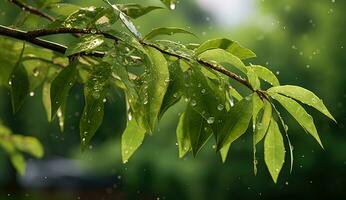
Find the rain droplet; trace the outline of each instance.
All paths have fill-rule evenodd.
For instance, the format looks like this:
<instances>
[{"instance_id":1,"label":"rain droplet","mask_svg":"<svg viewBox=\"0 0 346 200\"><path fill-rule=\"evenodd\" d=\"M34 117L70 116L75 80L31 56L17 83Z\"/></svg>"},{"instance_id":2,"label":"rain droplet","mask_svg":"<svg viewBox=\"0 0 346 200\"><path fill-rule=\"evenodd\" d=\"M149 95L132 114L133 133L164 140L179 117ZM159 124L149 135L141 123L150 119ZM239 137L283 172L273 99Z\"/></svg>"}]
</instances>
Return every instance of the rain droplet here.
<instances>
[{"instance_id":1,"label":"rain droplet","mask_svg":"<svg viewBox=\"0 0 346 200\"><path fill-rule=\"evenodd\" d=\"M209 124L213 124L215 120L215 118L213 117L209 117L207 120L208 125Z\"/></svg>"},{"instance_id":2,"label":"rain droplet","mask_svg":"<svg viewBox=\"0 0 346 200\"><path fill-rule=\"evenodd\" d=\"M144 105L148 104L148 100L146 98L143 103Z\"/></svg>"},{"instance_id":3,"label":"rain droplet","mask_svg":"<svg viewBox=\"0 0 346 200\"><path fill-rule=\"evenodd\" d=\"M217 106L217 108L220 112L221 111L224 109L224 105L220 104Z\"/></svg>"},{"instance_id":4,"label":"rain droplet","mask_svg":"<svg viewBox=\"0 0 346 200\"><path fill-rule=\"evenodd\" d=\"M103 100L103 103L106 103L107 99L105 97Z\"/></svg>"},{"instance_id":5,"label":"rain droplet","mask_svg":"<svg viewBox=\"0 0 346 200\"><path fill-rule=\"evenodd\" d=\"M97 30L96 32L96 29L91 29L91 31L89 31L93 34L96 34Z\"/></svg>"},{"instance_id":6,"label":"rain droplet","mask_svg":"<svg viewBox=\"0 0 346 200\"><path fill-rule=\"evenodd\" d=\"M35 94L34 92L30 92L29 94L32 98Z\"/></svg>"},{"instance_id":7,"label":"rain droplet","mask_svg":"<svg viewBox=\"0 0 346 200\"><path fill-rule=\"evenodd\" d=\"M40 71L36 68L34 68L33 73L33 74L36 78L40 73Z\"/></svg>"},{"instance_id":8,"label":"rain droplet","mask_svg":"<svg viewBox=\"0 0 346 200\"><path fill-rule=\"evenodd\" d=\"M207 91L204 89L202 89L201 92L203 94Z\"/></svg>"},{"instance_id":9,"label":"rain droplet","mask_svg":"<svg viewBox=\"0 0 346 200\"><path fill-rule=\"evenodd\" d=\"M170 9L173 10L176 8L176 4L175 3L171 3L170 5Z\"/></svg>"},{"instance_id":10,"label":"rain droplet","mask_svg":"<svg viewBox=\"0 0 346 200\"><path fill-rule=\"evenodd\" d=\"M197 102L194 100L192 100L190 104L192 105L190 106L194 106L193 107L197 105Z\"/></svg>"}]
</instances>

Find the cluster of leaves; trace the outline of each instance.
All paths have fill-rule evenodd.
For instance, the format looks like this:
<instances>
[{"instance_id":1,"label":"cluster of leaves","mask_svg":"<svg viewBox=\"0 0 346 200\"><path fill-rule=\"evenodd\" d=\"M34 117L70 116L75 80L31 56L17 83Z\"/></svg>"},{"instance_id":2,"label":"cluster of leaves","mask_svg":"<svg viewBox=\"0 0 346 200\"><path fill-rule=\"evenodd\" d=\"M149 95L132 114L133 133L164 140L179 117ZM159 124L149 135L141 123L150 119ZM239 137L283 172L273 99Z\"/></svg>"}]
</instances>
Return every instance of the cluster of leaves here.
<instances>
[{"instance_id":1,"label":"cluster of leaves","mask_svg":"<svg viewBox=\"0 0 346 200\"><path fill-rule=\"evenodd\" d=\"M312 118L297 101L313 107L335 121L323 103L315 94L301 87L290 85L280 85L278 79L268 68L257 65L246 65L245 60L256 56L252 51L231 40L223 38L212 39L201 44L183 44L169 40L155 40L158 35L172 35L178 33L193 34L181 28L158 28L143 36L132 22L130 18L138 18L158 8L151 6L147 7L135 4L125 4L117 5L106 1L105 6L81 8L76 5L61 3L47 6L48 10L58 16L55 21L47 25L48 29L59 28L78 28L91 31L87 34L78 35L74 42L69 45L64 55L18 43L2 38L0 45L5 50L1 52L1 84L8 86L11 90L13 109L16 113L27 97L42 84L43 101L49 122L57 115L62 130L64 125L64 113L69 92L73 85L81 83L84 87L84 108L80 121L80 133L82 150L88 145L103 121L104 107L109 91L115 88L122 89L126 95L128 121L121 140L123 162L126 162L142 143L147 134L152 134L158 122L167 110L181 100L186 103L186 111L181 114L176 133L180 157L191 151L194 157L211 138L215 138L216 150L225 162L231 144L246 132L250 124L252 124L255 172L257 163L256 154L256 145L264 140L264 154L265 162L275 183L285 160L285 147L283 135L287 137L287 145L290 150L291 166L293 161L292 147L288 135L288 129L275 106L276 102L282 105L305 130L309 133L322 145ZM240 94L231 84L230 77L242 83L250 92ZM104 52L104 57L85 56L96 52ZM174 1L162 1L172 9L176 8ZM263 85L270 86L267 90L262 89ZM21 49L20 58L14 59L18 54Z\"/></svg>"},{"instance_id":2,"label":"cluster of leaves","mask_svg":"<svg viewBox=\"0 0 346 200\"><path fill-rule=\"evenodd\" d=\"M0 122L0 147L9 155L11 163L15 168L19 174L23 175L25 172L25 159L23 153L26 153L36 158L40 158L44 156L44 151L42 146L40 142L35 138L30 136L25 136L17 134L13 134L11 130L2 124Z\"/></svg>"}]
</instances>

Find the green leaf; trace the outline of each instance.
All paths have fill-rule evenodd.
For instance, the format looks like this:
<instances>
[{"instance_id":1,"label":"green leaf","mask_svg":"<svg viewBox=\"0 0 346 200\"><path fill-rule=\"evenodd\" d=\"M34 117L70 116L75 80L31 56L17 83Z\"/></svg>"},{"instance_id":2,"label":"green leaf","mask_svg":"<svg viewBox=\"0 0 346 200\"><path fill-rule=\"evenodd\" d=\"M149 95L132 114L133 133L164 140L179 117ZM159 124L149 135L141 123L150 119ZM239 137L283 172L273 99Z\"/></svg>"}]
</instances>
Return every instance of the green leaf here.
<instances>
[{"instance_id":1,"label":"green leaf","mask_svg":"<svg viewBox=\"0 0 346 200\"><path fill-rule=\"evenodd\" d=\"M249 82L253 89L256 90L260 89L260 83L259 79L257 75L254 71L252 67L247 66L246 69L247 67L247 74Z\"/></svg>"},{"instance_id":2,"label":"green leaf","mask_svg":"<svg viewBox=\"0 0 346 200\"><path fill-rule=\"evenodd\" d=\"M122 133L121 145L122 159L123 163L127 163L129 161L128 160L139 147L142 143L144 139L145 133L146 131L137 124L136 120L131 120L127 122L127 126L123 134Z\"/></svg>"},{"instance_id":3,"label":"green leaf","mask_svg":"<svg viewBox=\"0 0 346 200\"><path fill-rule=\"evenodd\" d=\"M180 66L180 65L184 64L179 60L175 61L169 65L169 74L170 78L168 87L163 100L160 111L159 118L159 119L163 116L164 112L168 110L168 108L172 106L180 100L183 94L184 83L183 76L184 75L182 70Z\"/></svg>"},{"instance_id":4,"label":"green leaf","mask_svg":"<svg viewBox=\"0 0 346 200\"><path fill-rule=\"evenodd\" d=\"M259 143L264 137L268 129L270 122L270 121L272 117L272 108L270 103L266 100L264 100L264 107L263 114L261 120L261 121L256 123L256 128L254 136L254 143L255 145Z\"/></svg>"},{"instance_id":5,"label":"green leaf","mask_svg":"<svg viewBox=\"0 0 346 200\"><path fill-rule=\"evenodd\" d=\"M156 40L154 45L159 47L161 49L169 53L176 54L174 55L179 55L180 57L187 58L192 58L193 52L193 51L189 49L184 45L180 43L175 42L167 40Z\"/></svg>"},{"instance_id":6,"label":"green leaf","mask_svg":"<svg viewBox=\"0 0 346 200\"><path fill-rule=\"evenodd\" d=\"M265 162L274 182L276 183L280 172L282 168L283 164L285 160L285 149L282 136L276 121L272 118L271 121L264 143L264 156Z\"/></svg>"},{"instance_id":7,"label":"green leaf","mask_svg":"<svg viewBox=\"0 0 346 200\"><path fill-rule=\"evenodd\" d=\"M256 57L256 54L250 50L241 46L236 42L228 39L222 38L217 38L219 39L215 39L209 40L200 45L196 51L196 55L198 55L208 50L215 49L222 49L232 54L242 60L244 60L250 58Z\"/></svg>"},{"instance_id":8,"label":"green leaf","mask_svg":"<svg viewBox=\"0 0 346 200\"><path fill-rule=\"evenodd\" d=\"M12 138L13 143L17 149L21 151L29 154L37 158L42 158L44 154L44 150L42 145L39 140L33 137L28 136L14 135L10 138Z\"/></svg>"},{"instance_id":9,"label":"green leaf","mask_svg":"<svg viewBox=\"0 0 346 200\"><path fill-rule=\"evenodd\" d=\"M68 47L65 53L65 56L71 56L71 55L83 52L90 52L104 43L104 37L101 35L86 35L88 36L84 36L79 39L77 40L79 41L74 42L70 45Z\"/></svg>"},{"instance_id":10,"label":"green leaf","mask_svg":"<svg viewBox=\"0 0 346 200\"><path fill-rule=\"evenodd\" d=\"M18 61L17 62L13 70L10 78L11 88L11 95L13 112L16 113L20 108L23 104L25 99L29 94L29 84L28 75L22 63L22 59L24 50L25 49L25 45L23 45L23 48Z\"/></svg>"},{"instance_id":11,"label":"green leaf","mask_svg":"<svg viewBox=\"0 0 346 200\"><path fill-rule=\"evenodd\" d=\"M304 88L298 86L290 85L286 85L282 86L279 86L268 89L268 93L279 93L284 95L295 99L303 103L313 107L331 119L336 122L334 118L323 103L324 102L315 95L315 94L308 90Z\"/></svg>"},{"instance_id":12,"label":"green leaf","mask_svg":"<svg viewBox=\"0 0 346 200\"><path fill-rule=\"evenodd\" d=\"M179 151L179 158L185 157L183 156L192 149L191 145L189 132L186 129L187 125L185 125L185 113L181 113L183 114L180 116L178 125L176 130L177 140Z\"/></svg>"},{"instance_id":13,"label":"green leaf","mask_svg":"<svg viewBox=\"0 0 346 200\"><path fill-rule=\"evenodd\" d=\"M185 126L183 130L187 132L189 136L190 143L192 148L193 155L196 156L197 154L208 140L212 134L213 133L210 124L197 112L189 105L186 110L185 113L184 122L184 126Z\"/></svg>"},{"instance_id":14,"label":"green leaf","mask_svg":"<svg viewBox=\"0 0 346 200\"><path fill-rule=\"evenodd\" d=\"M280 103L296 120L301 126L315 138L322 148L323 148L323 146L320 139L315 126L312 116L308 114L302 106L294 100L288 97L278 94L271 94L271 97Z\"/></svg>"},{"instance_id":15,"label":"green leaf","mask_svg":"<svg viewBox=\"0 0 346 200\"><path fill-rule=\"evenodd\" d=\"M51 5L46 9L48 9L52 12L59 15L63 15L65 16L70 15L75 12L82 8L79 6L73 4L65 3L56 3ZM80 13L77 14L78 17L78 14L82 14ZM85 11L85 8L84 9ZM80 23L79 24L80 26Z\"/></svg>"},{"instance_id":16,"label":"green leaf","mask_svg":"<svg viewBox=\"0 0 346 200\"><path fill-rule=\"evenodd\" d=\"M53 81L51 84L50 90L51 108L51 119L53 119L58 110L61 106L67 99L69 92L75 81L77 73L76 65L78 64L78 60L75 60L71 62L69 66L63 69Z\"/></svg>"},{"instance_id":17,"label":"green leaf","mask_svg":"<svg viewBox=\"0 0 346 200\"><path fill-rule=\"evenodd\" d=\"M137 29L129 17L116 6L118 5L112 4L108 1L110 0L103 0L110 6L111 6L114 11L114 15L117 16L119 16L120 19L127 29L138 39L142 39L142 35L141 34Z\"/></svg>"},{"instance_id":18,"label":"green leaf","mask_svg":"<svg viewBox=\"0 0 346 200\"><path fill-rule=\"evenodd\" d=\"M229 91L230 95L236 99L238 101L242 100L243 98L241 95L235 88L231 87L230 86Z\"/></svg>"},{"instance_id":19,"label":"green leaf","mask_svg":"<svg viewBox=\"0 0 346 200\"><path fill-rule=\"evenodd\" d=\"M119 4L117 5L121 11L125 13L128 16L135 19L140 17L150 12L158 9L162 9L162 7L152 6L143 6L138 4L132 3L128 3L130 4Z\"/></svg>"},{"instance_id":20,"label":"green leaf","mask_svg":"<svg viewBox=\"0 0 346 200\"><path fill-rule=\"evenodd\" d=\"M18 173L23 176L25 173L26 163L23 155L19 153L15 153L10 156L10 160L12 164Z\"/></svg>"},{"instance_id":21,"label":"green leaf","mask_svg":"<svg viewBox=\"0 0 346 200\"><path fill-rule=\"evenodd\" d=\"M92 138L95 134L97 130L102 123L104 114L104 105L105 101L104 101L107 91L108 84L108 80L111 74L111 68L106 64L95 65L86 84L84 88L84 95L85 103L82 115L80 121L80 135L82 143L82 150L84 150L89 143Z\"/></svg>"},{"instance_id":22,"label":"green leaf","mask_svg":"<svg viewBox=\"0 0 346 200\"><path fill-rule=\"evenodd\" d=\"M146 35L144 37L145 40L149 40L160 35L173 35L179 33L187 34L192 35L196 37L196 35L189 31L181 28L173 27L164 27L162 28L158 28L154 29Z\"/></svg>"},{"instance_id":23,"label":"green leaf","mask_svg":"<svg viewBox=\"0 0 346 200\"><path fill-rule=\"evenodd\" d=\"M246 74L247 72L246 66L244 64L239 58L226 51L222 49L211 49L199 54L198 59L205 60L203 61L215 62L220 64L225 63L231 64L232 66L236 68L242 72Z\"/></svg>"},{"instance_id":24,"label":"green leaf","mask_svg":"<svg viewBox=\"0 0 346 200\"><path fill-rule=\"evenodd\" d=\"M164 96L167 90L169 79L170 79L169 74L168 65L166 60L163 55L159 51L154 48L150 47L146 47L147 52L151 59L152 65L147 68L147 72L143 78L143 85L141 86L140 95L142 102L144 111L144 115L146 120L148 124L147 131L152 132L157 122Z\"/></svg>"},{"instance_id":25,"label":"green leaf","mask_svg":"<svg viewBox=\"0 0 346 200\"><path fill-rule=\"evenodd\" d=\"M223 147L228 144L230 144L233 142L246 132L247 129L252 116L253 110L253 105L252 98L244 98L244 99L235 104L235 106L231 108L231 110L224 117L225 122L224 125L219 133L218 132L217 139L217 149L219 150Z\"/></svg>"},{"instance_id":26,"label":"green leaf","mask_svg":"<svg viewBox=\"0 0 346 200\"><path fill-rule=\"evenodd\" d=\"M258 77L267 82L273 86L278 86L280 85L279 81L272 71L271 72L268 68L258 65L251 65L251 67L255 73L256 73Z\"/></svg>"},{"instance_id":27,"label":"green leaf","mask_svg":"<svg viewBox=\"0 0 346 200\"><path fill-rule=\"evenodd\" d=\"M226 162L228 154L231 144L232 143L229 143L225 145L220 149L220 153L223 164L224 163Z\"/></svg>"}]
</instances>

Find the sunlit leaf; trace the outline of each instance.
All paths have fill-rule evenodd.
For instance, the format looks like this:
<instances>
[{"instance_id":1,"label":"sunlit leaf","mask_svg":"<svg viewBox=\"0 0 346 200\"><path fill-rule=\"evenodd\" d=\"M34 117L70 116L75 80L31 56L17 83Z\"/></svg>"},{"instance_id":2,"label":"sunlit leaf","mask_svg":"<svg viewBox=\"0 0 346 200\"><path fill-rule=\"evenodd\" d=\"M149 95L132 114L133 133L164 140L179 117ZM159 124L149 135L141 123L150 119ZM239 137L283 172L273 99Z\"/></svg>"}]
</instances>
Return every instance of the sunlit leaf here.
<instances>
[{"instance_id":1,"label":"sunlit leaf","mask_svg":"<svg viewBox=\"0 0 346 200\"><path fill-rule=\"evenodd\" d=\"M44 154L44 150L42 145L39 140L33 137L16 135L14 135L10 138L12 139L13 143L18 150L29 154L37 158L42 158Z\"/></svg>"},{"instance_id":2,"label":"sunlit leaf","mask_svg":"<svg viewBox=\"0 0 346 200\"><path fill-rule=\"evenodd\" d=\"M232 54L242 60L244 60L250 58L256 57L256 54L250 50L241 46L236 42L228 39L222 38L217 38L219 39L215 39L209 40L200 45L196 51L196 55L198 55L208 50L215 49L222 49Z\"/></svg>"},{"instance_id":3,"label":"sunlit leaf","mask_svg":"<svg viewBox=\"0 0 346 200\"><path fill-rule=\"evenodd\" d=\"M336 122L334 118L323 103L323 101L310 91L301 87L292 85L283 85L285 86L281 86L273 87L269 89L268 90L269 93L279 93L284 95L295 99L303 103L313 107L318 110L331 119Z\"/></svg>"},{"instance_id":4,"label":"sunlit leaf","mask_svg":"<svg viewBox=\"0 0 346 200\"><path fill-rule=\"evenodd\" d=\"M145 40L149 40L160 35L173 35L179 33L187 34L195 36L196 35L187 30L181 28L173 27L164 27L162 28L158 28L154 29L146 35L144 37Z\"/></svg>"},{"instance_id":5,"label":"sunlit leaf","mask_svg":"<svg viewBox=\"0 0 346 200\"><path fill-rule=\"evenodd\" d=\"M127 127L122 135L121 144L122 160L125 164L128 160L133 154L140 146L142 143L144 139L145 133L145 129L141 128L136 122L136 120L129 120L127 123Z\"/></svg>"},{"instance_id":6,"label":"sunlit leaf","mask_svg":"<svg viewBox=\"0 0 346 200\"><path fill-rule=\"evenodd\" d=\"M191 146L190 138L189 133L186 129L187 127L185 124L185 113L182 113L179 119L179 123L178 123L176 131L178 147L179 149L179 156L180 158L184 157L184 155L192 149Z\"/></svg>"},{"instance_id":7,"label":"sunlit leaf","mask_svg":"<svg viewBox=\"0 0 346 200\"><path fill-rule=\"evenodd\" d=\"M68 46L68 47L65 53L65 56L68 56L82 52L90 52L104 43L104 37L101 35L89 35L87 36L82 37L75 42Z\"/></svg>"},{"instance_id":8,"label":"sunlit leaf","mask_svg":"<svg viewBox=\"0 0 346 200\"><path fill-rule=\"evenodd\" d=\"M225 63L229 64L236 68L242 72L246 74L247 72L246 66L244 64L239 58L226 51L222 49L212 49L204 52L199 55L198 58L205 61L215 62L220 64Z\"/></svg>"},{"instance_id":9,"label":"sunlit leaf","mask_svg":"<svg viewBox=\"0 0 346 200\"><path fill-rule=\"evenodd\" d=\"M271 118L271 122L264 142L264 156L265 162L274 182L276 183L280 172L282 167L285 160L285 149L282 136L278 126L275 120Z\"/></svg>"},{"instance_id":10,"label":"sunlit leaf","mask_svg":"<svg viewBox=\"0 0 346 200\"><path fill-rule=\"evenodd\" d=\"M302 106L294 100L288 97L278 94L272 94L271 97L276 100L291 114L304 129L305 130L313 136L321 146L323 149L323 146L320 139L315 126L312 116L308 114Z\"/></svg>"},{"instance_id":11,"label":"sunlit leaf","mask_svg":"<svg viewBox=\"0 0 346 200\"><path fill-rule=\"evenodd\" d=\"M258 65L251 65L251 67L255 73L256 73L258 77L267 82L273 86L279 86L280 84L277 78L274 73L269 70L268 68Z\"/></svg>"},{"instance_id":12,"label":"sunlit leaf","mask_svg":"<svg viewBox=\"0 0 346 200\"><path fill-rule=\"evenodd\" d=\"M152 6L144 6L137 4L133 3L130 3L126 4L119 4L117 5L119 9L123 12L128 16L135 19L140 17L150 12L158 9L162 9L162 7Z\"/></svg>"},{"instance_id":13,"label":"sunlit leaf","mask_svg":"<svg viewBox=\"0 0 346 200\"><path fill-rule=\"evenodd\" d=\"M25 174L26 164L25 160L23 155L19 153L15 153L10 156L10 160L12 164L18 173L23 176Z\"/></svg>"}]
</instances>

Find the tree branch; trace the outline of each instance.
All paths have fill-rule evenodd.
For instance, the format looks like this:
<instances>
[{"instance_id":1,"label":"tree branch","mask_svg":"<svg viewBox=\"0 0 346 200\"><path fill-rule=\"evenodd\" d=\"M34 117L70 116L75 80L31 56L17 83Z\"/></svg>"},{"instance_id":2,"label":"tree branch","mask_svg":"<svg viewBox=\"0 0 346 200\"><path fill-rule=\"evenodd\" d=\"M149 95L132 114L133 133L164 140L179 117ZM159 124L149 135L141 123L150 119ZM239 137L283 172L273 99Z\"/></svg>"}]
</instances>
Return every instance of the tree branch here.
<instances>
[{"instance_id":1,"label":"tree branch","mask_svg":"<svg viewBox=\"0 0 346 200\"><path fill-rule=\"evenodd\" d=\"M54 51L63 54L65 54L67 47L63 45L49 41L38 38L31 37L27 34L28 32L10 28L5 26L0 25L0 35L7 36L16 39L28 42L35 45ZM98 57L103 57L105 53L101 52L95 52L97 51L89 53L85 52L80 53L80 55L88 55Z\"/></svg>"},{"instance_id":2,"label":"tree branch","mask_svg":"<svg viewBox=\"0 0 346 200\"><path fill-rule=\"evenodd\" d=\"M31 13L32 14L42 17L50 21L55 21L55 19L51 16L29 5L23 3L17 0L8 0L23 10Z\"/></svg>"},{"instance_id":3,"label":"tree branch","mask_svg":"<svg viewBox=\"0 0 346 200\"><path fill-rule=\"evenodd\" d=\"M67 48L66 46L49 41L37 38L37 37L44 36L59 34L99 34L104 35L104 37L118 41L119 38L107 33L94 29L85 29L69 28L47 29L36 30L28 32L10 28L5 26L0 25L0 35L4 35L10 37L24 41L26 41L38 46L58 52L64 54ZM223 74L233 79L242 84L248 88L252 91L254 90L249 82L245 79L232 72L229 71L222 66L218 64L212 63L202 60L196 59L195 61L204 66L210 68ZM192 59L162 49L156 45L151 43L147 43L143 41L139 41L144 45L150 46L156 49L165 54L189 61ZM94 52L90 53L82 52L81 55L93 56L98 57L102 57L106 54L103 52Z\"/></svg>"}]
</instances>

